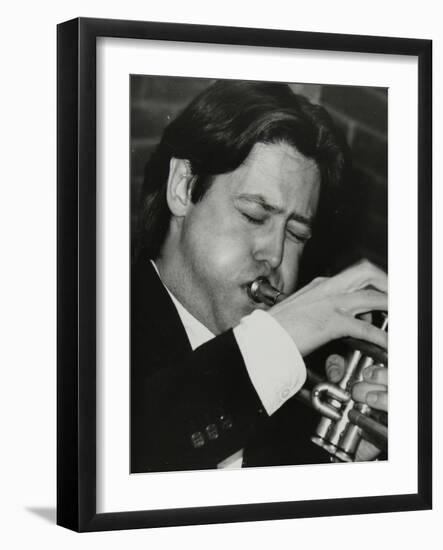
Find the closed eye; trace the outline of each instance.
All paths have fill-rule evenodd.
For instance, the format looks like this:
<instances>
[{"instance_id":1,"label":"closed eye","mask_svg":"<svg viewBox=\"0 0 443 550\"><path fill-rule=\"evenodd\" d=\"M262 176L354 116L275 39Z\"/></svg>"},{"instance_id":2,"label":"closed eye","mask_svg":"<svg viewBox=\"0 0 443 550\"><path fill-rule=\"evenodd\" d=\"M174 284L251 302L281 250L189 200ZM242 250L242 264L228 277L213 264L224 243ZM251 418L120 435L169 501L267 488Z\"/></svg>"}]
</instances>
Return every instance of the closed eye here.
<instances>
[{"instance_id":1,"label":"closed eye","mask_svg":"<svg viewBox=\"0 0 443 550\"><path fill-rule=\"evenodd\" d=\"M266 219L267 218L255 217L250 215L244 212L241 212L242 216L250 223L257 225L261 225L265 223Z\"/></svg>"},{"instance_id":2,"label":"closed eye","mask_svg":"<svg viewBox=\"0 0 443 550\"><path fill-rule=\"evenodd\" d=\"M294 242L301 244L305 244L310 238L310 234L303 234L299 232L295 232L294 230L287 229L286 233L289 239ZM267 219L267 216L263 217L259 216L260 215L254 216L241 210L241 215L246 219L248 223L255 225L264 225Z\"/></svg>"},{"instance_id":3,"label":"closed eye","mask_svg":"<svg viewBox=\"0 0 443 550\"><path fill-rule=\"evenodd\" d=\"M287 234L290 239L298 243L304 244L309 240L309 236L302 235L298 235L288 231Z\"/></svg>"},{"instance_id":4,"label":"closed eye","mask_svg":"<svg viewBox=\"0 0 443 550\"><path fill-rule=\"evenodd\" d=\"M295 220L289 220L286 228L286 232L289 239L296 242L301 244L305 244L309 240L311 236L311 229L304 224L299 222Z\"/></svg>"}]
</instances>

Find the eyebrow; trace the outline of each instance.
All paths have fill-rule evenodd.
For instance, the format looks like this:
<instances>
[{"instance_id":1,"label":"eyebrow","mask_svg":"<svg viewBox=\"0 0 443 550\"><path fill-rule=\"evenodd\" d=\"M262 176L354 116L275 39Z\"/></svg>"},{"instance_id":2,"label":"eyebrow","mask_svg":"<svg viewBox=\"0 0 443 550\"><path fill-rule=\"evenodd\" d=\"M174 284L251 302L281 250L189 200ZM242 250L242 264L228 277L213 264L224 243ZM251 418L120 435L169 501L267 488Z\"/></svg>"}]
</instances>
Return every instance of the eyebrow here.
<instances>
[{"instance_id":1,"label":"eyebrow","mask_svg":"<svg viewBox=\"0 0 443 550\"><path fill-rule=\"evenodd\" d=\"M241 194L237 196L237 199L244 200L249 202L253 202L259 205L266 211L273 214L284 214L284 209L275 205L270 204L264 196L260 194ZM313 218L305 216L297 212L292 212L289 217L290 219L298 222L305 225L310 228L312 228Z\"/></svg>"}]
</instances>

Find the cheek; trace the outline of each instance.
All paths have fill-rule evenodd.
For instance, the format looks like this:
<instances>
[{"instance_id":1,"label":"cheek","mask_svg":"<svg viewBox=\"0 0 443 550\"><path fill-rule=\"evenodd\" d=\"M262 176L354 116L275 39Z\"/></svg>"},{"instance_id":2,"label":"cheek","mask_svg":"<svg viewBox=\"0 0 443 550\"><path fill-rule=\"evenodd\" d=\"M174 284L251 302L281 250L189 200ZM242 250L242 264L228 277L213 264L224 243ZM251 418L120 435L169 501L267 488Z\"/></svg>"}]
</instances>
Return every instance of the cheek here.
<instances>
[{"instance_id":1,"label":"cheek","mask_svg":"<svg viewBox=\"0 0 443 550\"><path fill-rule=\"evenodd\" d=\"M188 258L193 257L194 267L219 280L224 280L234 278L242 271L242 266L247 262L249 246L247 236L243 235L240 229L231 216L225 213L221 216L221 209L217 212L212 212L212 215L197 215L186 220L185 234L186 248L188 252Z\"/></svg>"},{"instance_id":2,"label":"cheek","mask_svg":"<svg viewBox=\"0 0 443 550\"><path fill-rule=\"evenodd\" d=\"M296 249L286 255L283 262L282 267L282 272L284 281L285 293L289 294L293 293L296 289L299 271L300 262L302 254L302 250Z\"/></svg>"},{"instance_id":3,"label":"cheek","mask_svg":"<svg viewBox=\"0 0 443 550\"><path fill-rule=\"evenodd\" d=\"M231 234L228 232L223 235L215 235L210 251L206 248L212 268L217 272L222 274L229 278L238 274L242 267L246 262L248 255L248 247L244 240L239 235Z\"/></svg>"}]
</instances>

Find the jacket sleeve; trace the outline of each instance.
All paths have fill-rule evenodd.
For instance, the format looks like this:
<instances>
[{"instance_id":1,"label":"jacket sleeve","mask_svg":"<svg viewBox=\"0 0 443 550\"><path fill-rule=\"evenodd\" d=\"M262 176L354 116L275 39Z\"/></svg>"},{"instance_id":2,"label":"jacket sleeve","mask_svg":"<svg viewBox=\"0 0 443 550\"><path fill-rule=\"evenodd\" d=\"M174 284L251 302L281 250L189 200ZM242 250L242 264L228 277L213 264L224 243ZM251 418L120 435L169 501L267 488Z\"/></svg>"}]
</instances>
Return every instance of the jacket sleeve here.
<instances>
[{"instance_id":1,"label":"jacket sleeve","mask_svg":"<svg viewBox=\"0 0 443 550\"><path fill-rule=\"evenodd\" d=\"M199 347L194 352L190 348L179 355L172 353L145 353L143 362L136 359L132 363L131 390L131 472L163 471L214 468L218 463L244 446L259 424L267 415L250 380L234 335L230 330ZM134 358L141 355L135 344L132 351Z\"/></svg>"}]
</instances>

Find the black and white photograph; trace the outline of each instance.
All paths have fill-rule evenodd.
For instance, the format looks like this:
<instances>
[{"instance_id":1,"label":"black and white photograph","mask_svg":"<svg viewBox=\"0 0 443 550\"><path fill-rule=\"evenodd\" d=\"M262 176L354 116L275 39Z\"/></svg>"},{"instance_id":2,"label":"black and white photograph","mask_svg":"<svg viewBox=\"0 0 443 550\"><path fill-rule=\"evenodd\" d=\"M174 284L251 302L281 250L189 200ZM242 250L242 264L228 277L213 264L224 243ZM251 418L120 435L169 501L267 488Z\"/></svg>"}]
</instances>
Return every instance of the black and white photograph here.
<instances>
[{"instance_id":1,"label":"black and white photograph","mask_svg":"<svg viewBox=\"0 0 443 550\"><path fill-rule=\"evenodd\" d=\"M332 471L338 463L388 461L388 91L386 87L180 77L132 74L130 78L130 193L131 208L130 369L130 474L153 472L326 464Z\"/></svg>"},{"instance_id":2,"label":"black and white photograph","mask_svg":"<svg viewBox=\"0 0 443 550\"><path fill-rule=\"evenodd\" d=\"M351 515L425 509L431 507L431 295L430 290L431 42L424 40L165 23L78 18L58 26L58 187L57 524L79 532Z\"/></svg>"},{"instance_id":3,"label":"black and white photograph","mask_svg":"<svg viewBox=\"0 0 443 550\"><path fill-rule=\"evenodd\" d=\"M443 31L438 1L402 4L377 0L365 4L342 0L328 2L167 0L158 2L88 0L24 2L4 4L2 34L2 106L1 311L1 548L17 550L43 546L45 550L150 549L232 550L246 545L254 550L351 547L361 550L439 547L443 517L443 485L438 479L443 456L442 330L443 140Z\"/></svg>"}]
</instances>

